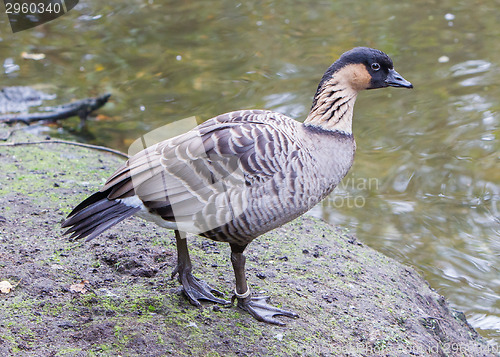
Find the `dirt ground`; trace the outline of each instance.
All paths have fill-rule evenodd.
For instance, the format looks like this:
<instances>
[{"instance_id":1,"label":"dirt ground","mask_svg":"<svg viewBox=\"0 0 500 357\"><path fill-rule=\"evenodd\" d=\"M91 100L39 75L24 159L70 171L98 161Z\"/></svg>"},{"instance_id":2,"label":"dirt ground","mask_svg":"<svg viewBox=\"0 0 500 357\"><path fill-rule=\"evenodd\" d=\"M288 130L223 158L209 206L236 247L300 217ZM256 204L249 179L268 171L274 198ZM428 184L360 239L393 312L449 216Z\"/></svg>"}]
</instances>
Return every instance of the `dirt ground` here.
<instances>
[{"instance_id":1,"label":"dirt ground","mask_svg":"<svg viewBox=\"0 0 500 357\"><path fill-rule=\"evenodd\" d=\"M110 154L72 146L51 144L0 148L0 279L14 286L9 293L0 293L0 356L392 356L493 356L497 354L467 323L464 315L450 308L445 298L430 289L427 284L412 268L402 265L364 245L348 233L311 217L305 216L259 238L250 245L247 251L248 278L252 291L269 293L273 304L297 312L301 318L282 320L288 324L283 327L264 324L235 307L227 308L206 304L201 309L191 306L180 292L178 281L169 279L176 260L173 233L134 217L121 223L90 242L68 241L59 224L75 205L99 187L123 160ZM234 284L228 246L197 237L188 237L196 275L231 297ZM38 140L17 132L13 141Z\"/></svg>"}]
</instances>

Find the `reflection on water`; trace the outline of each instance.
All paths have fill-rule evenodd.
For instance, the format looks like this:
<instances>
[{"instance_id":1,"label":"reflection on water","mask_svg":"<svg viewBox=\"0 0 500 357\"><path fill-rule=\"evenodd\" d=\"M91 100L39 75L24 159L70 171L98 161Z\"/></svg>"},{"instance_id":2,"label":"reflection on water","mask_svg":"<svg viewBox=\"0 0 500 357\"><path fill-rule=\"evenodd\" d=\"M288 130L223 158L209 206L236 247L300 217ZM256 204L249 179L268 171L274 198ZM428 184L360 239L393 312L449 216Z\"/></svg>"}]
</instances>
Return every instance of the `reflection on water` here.
<instances>
[{"instance_id":1,"label":"reflection on water","mask_svg":"<svg viewBox=\"0 0 500 357\"><path fill-rule=\"evenodd\" d=\"M500 231L499 226L500 175L499 164L500 78L498 0L475 3L447 1L402 2L295 1L286 5L276 1L243 2L225 1L111 1L83 1L70 13L60 19L32 30L11 35L6 19L0 19L3 29L0 41L3 69L2 85L49 85L61 102L111 91L113 100L85 130L77 131L78 120L64 122L61 129L51 134L110 146L124 150L140 135L173 121L195 115L200 121L230 110L250 108L272 109L299 119L305 118L318 82L330 62L347 49L361 45L381 48L393 57L397 70L416 86L412 92L392 89L361 93L356 104L354 128L358 149L354 167L334 195L310 212L335 224L351 228L363 241L390 256L419 268L434 288L447 297L456 308L465 312L471 322L483 335L500 342ZM44 56L20 57L22 52Z\"/></svg>"}]
</instances>

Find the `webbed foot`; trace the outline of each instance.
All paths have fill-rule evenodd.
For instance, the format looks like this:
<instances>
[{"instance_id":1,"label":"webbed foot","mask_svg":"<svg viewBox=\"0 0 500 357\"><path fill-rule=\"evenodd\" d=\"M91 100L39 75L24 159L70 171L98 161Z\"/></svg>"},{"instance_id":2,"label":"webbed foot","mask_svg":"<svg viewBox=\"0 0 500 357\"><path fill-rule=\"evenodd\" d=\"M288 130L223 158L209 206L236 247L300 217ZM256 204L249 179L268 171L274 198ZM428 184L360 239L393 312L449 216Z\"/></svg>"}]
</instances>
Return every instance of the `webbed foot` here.
<instances>
[{"instance_id":1,"label":"webbed foot","mask_svg":"<svg viewBox=\"0 0 500 357\"><path fill-rule=\"evenodd\" d=\"M300 317L296 313L278 308L271 305L267 303L269 296L259 296L253 297L249 296L244 298L240 298L235 295L231 298L233 303L236 298L239 300L237 306L242 309L250 313L253 317L259 321L277 325L284 326L284 323L274 318L276 316L284 316L292 318L296 318Z\"/></svg>"},{"instance_id":2,"label":"webbed foot","mask_svg":"<svg viewBox=\"0 0 500 357\"><path fill-rule=\"evenodd\" d=\"M179 273L178 279L182 286L182 290L192 305L199 307L201 306L200 300L205 300L224 305L228 305L232 303L220 298L224 296L223 293L211 287L205 282L199 279L192 275L191 271L186 269L180 269L178 265L177 267L173 272L171 277L173 278Z\"/></svg>"}]
</instances>

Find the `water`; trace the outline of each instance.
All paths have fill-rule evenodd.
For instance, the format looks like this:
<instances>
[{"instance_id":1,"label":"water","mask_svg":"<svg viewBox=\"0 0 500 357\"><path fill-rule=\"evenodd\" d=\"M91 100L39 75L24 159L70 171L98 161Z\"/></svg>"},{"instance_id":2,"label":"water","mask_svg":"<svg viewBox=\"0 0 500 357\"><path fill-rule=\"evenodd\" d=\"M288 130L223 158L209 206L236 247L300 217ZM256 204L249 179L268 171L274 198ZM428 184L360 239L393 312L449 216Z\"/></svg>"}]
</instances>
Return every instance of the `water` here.
<instances>
[{"instance_id":1,"label":"water","mask_svg":"<svg viewBox=\"0 0 500 357\"><path fill-rule=\"evenodd\" d=\"M66 16L38 28L12 35L5 15L1 20L0 60L3 67L2 86L29 85L58 94L58 102L112 92L112 100L82 132L77 129L78 119L66 120L50 131L51 135L103 145L124 150L140 135L167 123L195 115L201 121L230 110L257 108L272 109L302 120L306 117L319 79L331 62L347 49L361 45L379 48L391 55L398 71L415 85L415 90L387 89L361 93L356 104L354 129L358 147L355 165L335 194L310 212L335 224L350 228L365 243L392 257L418 268L434 288L447 297L454 307L465 312L470 322L485 337L500 343L500 249L499 228L500 172L499 168L500 74L500 1L421 1L417 2L383 1L292 1L285 4L277 1L127 1L110 0L106 2L83 1ZM46 55L43 59L23 59L23 53Z\"/></svg>"}]
</instances>

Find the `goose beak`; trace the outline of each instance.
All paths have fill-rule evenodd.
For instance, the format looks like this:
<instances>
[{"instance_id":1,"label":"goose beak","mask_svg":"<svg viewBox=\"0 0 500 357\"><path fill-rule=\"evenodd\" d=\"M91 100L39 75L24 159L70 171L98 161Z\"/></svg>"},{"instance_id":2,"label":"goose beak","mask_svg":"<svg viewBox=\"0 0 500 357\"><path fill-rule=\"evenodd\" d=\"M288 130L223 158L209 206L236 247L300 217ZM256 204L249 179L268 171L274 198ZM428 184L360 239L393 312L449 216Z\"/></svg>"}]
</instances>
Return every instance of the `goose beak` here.
<instances>
[{"instance_id":1,"label":"goose beak","mask_svg":"<svg viewBox=\"0 0 500 357\"><path fill-rule=\"evenodd\" d=\"M397 87L409 88L413 88L413 86L410 82L406 80L397 72L393 69L389 69L389 72L385 82L388 86Z\"/></svg>"}]
</instances>

